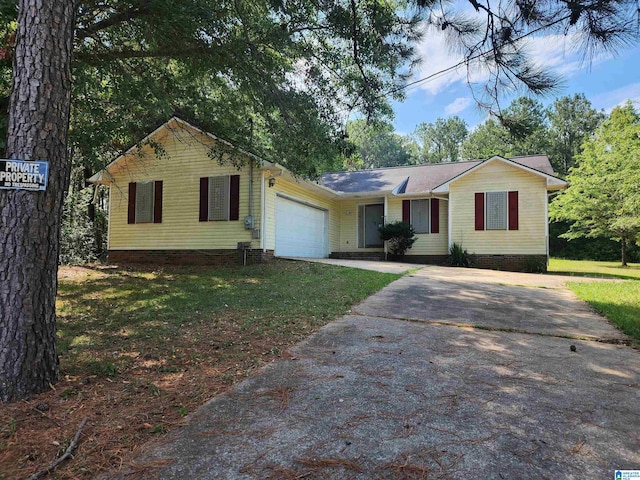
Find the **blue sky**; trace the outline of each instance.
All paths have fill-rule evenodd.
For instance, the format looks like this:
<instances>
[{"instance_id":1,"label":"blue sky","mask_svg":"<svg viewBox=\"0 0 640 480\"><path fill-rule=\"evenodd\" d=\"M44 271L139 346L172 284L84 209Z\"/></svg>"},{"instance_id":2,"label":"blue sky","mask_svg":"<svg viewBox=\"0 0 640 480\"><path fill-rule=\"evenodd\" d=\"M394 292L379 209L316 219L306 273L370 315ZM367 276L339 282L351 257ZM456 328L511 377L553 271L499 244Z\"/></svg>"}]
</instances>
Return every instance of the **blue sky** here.
<instances>
[{"instance_id":1,"label":"blue sky","mask_svg":"<svg viewBox=\"0 0 640 480\"><path fill-rule=\"evenodd\" d=\"M564 82L553 95L546 97L535 97L547 106L557 97L583 92L596 109L602 109L608 112L615 106L630 100L640 102L640 45L617 51L616 55L601 54L589 62L581 61L581 52L571 48L572 36L550 34L532 38L527 48L536 63L560 75ZM487 113L476 106L466 81L467 73L464 67L409 89L406 100L401 103L394 102L395 117L394 124L397 133L411 134L420 122L432 122L440 117L444 118L454 115L461 116L471 129L485 120ZM456 64L462 58L450 53L444 39L435 32L426 35L417 48L423 62L414 74L414 79L422 78ZM520 91L508 95L500 102L504 109L512 100L526 92ZM474 72L471 79L480 85L486 77L482 72Z\"/></svg>"}]
</instances>

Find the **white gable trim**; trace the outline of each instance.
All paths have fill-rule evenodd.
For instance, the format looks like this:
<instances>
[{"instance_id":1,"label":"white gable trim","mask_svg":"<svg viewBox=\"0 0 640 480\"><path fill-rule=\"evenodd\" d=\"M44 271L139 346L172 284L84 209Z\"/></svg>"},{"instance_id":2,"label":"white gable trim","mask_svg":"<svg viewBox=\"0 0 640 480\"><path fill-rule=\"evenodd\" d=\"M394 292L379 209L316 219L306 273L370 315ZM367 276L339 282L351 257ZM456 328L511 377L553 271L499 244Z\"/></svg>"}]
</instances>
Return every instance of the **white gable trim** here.
<instances>
[{"instance_id":1,"label":"white gable trim","mask_svg":"<svg viewBox=\"0 0 640 480\"><path fill-rule=\"evenodd\" d=\"M493 162L501 162L515 167L546 179L548 189L552 190L564 188L567 184L564 180L518 163L514 161L498 156L494 156L474 166L433 189L431 193L449 193L450 186L452 182L456 181Z\"/></svg>"},{"instance_id":2,"label":"white gable trim","mask_svg":"<svg viewBox=\"0 0 640 480\"><path fill-rule=\"evenodd\" d=\"M110 163L103 169L88 179L89 182L103 184L107 185L111 183L113 177L109 174L109 170L119 163L142 145L160 134L164 130L170 130L173 124L185 128L192 129L204 136L208 137L233 149L255 160L262 166L274 166L276 165L240 148L235 146L231 143L199 128L179 118L174 116L127 150Z\"/></svg>"}]
</instances>

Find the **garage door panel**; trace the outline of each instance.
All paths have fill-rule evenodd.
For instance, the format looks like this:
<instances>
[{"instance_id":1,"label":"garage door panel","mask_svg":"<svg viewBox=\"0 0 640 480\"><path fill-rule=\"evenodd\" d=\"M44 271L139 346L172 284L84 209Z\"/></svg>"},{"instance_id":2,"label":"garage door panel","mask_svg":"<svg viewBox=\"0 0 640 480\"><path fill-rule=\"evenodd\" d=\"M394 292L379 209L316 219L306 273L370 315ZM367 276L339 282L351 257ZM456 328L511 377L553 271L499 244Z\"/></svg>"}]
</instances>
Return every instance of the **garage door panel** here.
<instances>
[{"instance_id":1,"label":"garage door panel","mask_svg":"<svg viewBox=\"0 0 640 480\"><path fill-rule=\"evenodd\" d=\"M327 257L327 211L284 198L278 197L276 203L276 243L275 256L304 257Z\"/></svg>"}]
</instances>

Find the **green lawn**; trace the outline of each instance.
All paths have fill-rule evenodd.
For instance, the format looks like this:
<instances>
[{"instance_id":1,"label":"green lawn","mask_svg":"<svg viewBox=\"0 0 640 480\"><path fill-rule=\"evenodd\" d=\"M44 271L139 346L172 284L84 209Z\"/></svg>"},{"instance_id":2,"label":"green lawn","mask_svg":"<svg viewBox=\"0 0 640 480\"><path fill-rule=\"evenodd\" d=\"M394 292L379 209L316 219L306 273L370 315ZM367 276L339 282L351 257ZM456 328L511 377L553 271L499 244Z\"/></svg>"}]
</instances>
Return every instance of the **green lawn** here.
<instances>
[{"instance_id":1,"label":"green lawn","mask_svg":"<svg viewBox=\"0 0 640 480\"><path fill-rule=\"evenodd\" d=\"M119 356L120 365L116 365L109 351L147 350L151 349L166 350L180 343L194 345L210 341L225 346L238 340L270 342L276 351L279 343L287 344L304 337L316 328L347 312L351 306L365 298L400 276L369 271L303 262L279 261L266 264L225 268L183 267L137 268L133 269L99 268L91 275L78 279L61 277L59 284L58 305L58 346L66 367L74 370L89 367L99 374L127 370L128 357Z\"/></svg>"},{"instance_id":2,"label":"green lawn","mask_svg":"<svg viewBox=\"0 0 640 480\"><path fill-rule=\"evenodd\" d=\"M626 280L618 282L569 282L568 287L581 299L587 302L597 311L608 318L629 336L640 341L640 264L631 264L627 267L621 267L619 263L613 262L578 261L559 259L551 259L549 266L549 273L608 278L620 278Z\"/></svg>"},{"instance_id":3,"label":"green lawn","mask_svg":"<svg viewBox=\"0 0 640 480\"><path fill-rule=\"evenodd\" d=\"M549 273L569 275L587 276L600 277L604 278L611 277L627 279L640 279L640 264L630 264L626 267L622 267L620 262L610 262L578 260L571 260L551 258L548 269Z\"/></svg>"}]
</instances>

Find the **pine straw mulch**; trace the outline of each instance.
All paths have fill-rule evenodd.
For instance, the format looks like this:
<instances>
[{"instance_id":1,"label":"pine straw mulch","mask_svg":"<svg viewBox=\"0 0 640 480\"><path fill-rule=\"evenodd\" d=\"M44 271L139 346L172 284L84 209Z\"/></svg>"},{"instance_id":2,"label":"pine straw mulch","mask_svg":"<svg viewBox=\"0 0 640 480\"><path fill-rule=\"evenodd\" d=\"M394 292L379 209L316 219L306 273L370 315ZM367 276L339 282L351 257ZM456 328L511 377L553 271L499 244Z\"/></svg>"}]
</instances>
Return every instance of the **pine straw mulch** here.
<instances>
[{"instance_id":1,"label":"pine straw mulch","mask_svg":"<svg viewBox=\"0 0 640 480\"><path fill-rule=\"evenodd\" d=\"M299 340L299 336L271 338L265 333L243 338L229 322L222 333L219 325L202 322L191 326L191 335L172 339L171 345L158 342L139 351L115 352L96 352L96 356L128 355L127 368L118 370L117 375L97 375L89 369L82 371L65 363L65 358L61 356L61 379L51 390L24 401L0 405L0 480L25 479L45 469L64 453L84 418L89 419L80 436L78 448L73 456L44 478L59 479L88 479L129 465L140 446L163 435L183 422L183 417L214 396L228 389L237 381L248 376L283 352ZM84 273L82 268L61 267L61 276L81 279ZM235 341L222 344L193 339L220 339L223 334ZM171 369L158 368L162 358L171 358ZM287 392L274 392L284 405L287 400ZM305 331L305 336L320 326L315 325Z\"/></svg>"}]
</instances>

